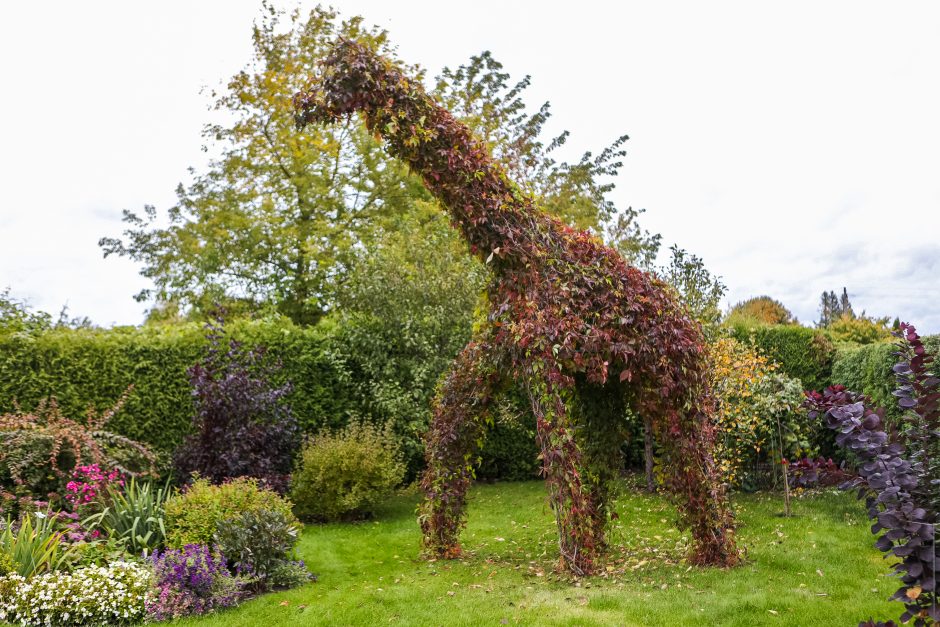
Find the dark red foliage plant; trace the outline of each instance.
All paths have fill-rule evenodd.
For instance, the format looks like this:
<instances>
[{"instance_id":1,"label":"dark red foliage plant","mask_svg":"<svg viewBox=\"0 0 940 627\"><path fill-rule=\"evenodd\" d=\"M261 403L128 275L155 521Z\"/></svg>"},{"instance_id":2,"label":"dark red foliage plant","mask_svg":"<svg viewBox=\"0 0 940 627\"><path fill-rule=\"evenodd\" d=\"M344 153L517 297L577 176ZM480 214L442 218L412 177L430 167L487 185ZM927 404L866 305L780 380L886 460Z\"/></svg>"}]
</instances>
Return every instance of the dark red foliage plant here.
<instances>
[{"instance_id":1,"label":"dark red foliage plant","mask_svg":"<svg viewBox=\"0 0 940 627\"><path fill-rule=\"evenodd\" d=\"M940 437L937 426L940 409L939 379L931 373L933 358L927 354L913 326L902 324L899 333L899 362L894 369L898 382L896 395L905 411L905 433L899 441L891 441L885 430L883 409L873 409L867 397L847 390L842 386L829 387L824 393L809 392L806 404L812 416L824 416L829 427L837 432L836 443L851 452L858 460L858 477L842 485L846 489L857 488L860 498L865 498L869 516L873 520L872 533L880 534L875 544L878 549L897 559L893 567L903 583L891 598L903 602L906 609L900 618L902 624L913 620L916 627L940 622L940 606L937 593L937 577L940 572L940 557L935 537L938 514L935 504L938 485L931 472L933 460L929 455ZM861 625L893 625L869 621Z\"/></svg>"},{"instance_id":2,"label":"dark red foliage plant","mask_svg":"<svg viewBox=\"0 0 940 627\"><path fill-rule=\"evenodd\" d=\"M675 495L683 523L692 530L693 564L730 565L739 559L726 495L716 473L711 453L715 436L702 331L661 281L631 266L591 233L575 230L540 211L534 198L509 178L479 139L427 94L418 78L407 76L395 62L354 41L341 40L322 63L307 90L295 96L298 124L335 123L359 112L370 132L383 139L388 152L405 162L443 206L473 252L490 267L489 312L447 376L434 403L432 424L426 437L427 468L421 482L426 497L419 514L427 554L452 558L460 553L458 534L464 522L466 491L473 477L472 461L484 436L489 403L509 379L527 393L536 428L542 466L558 528L561 565L577 575L593 572L604 549L610 490L628 409L652 419L661 445L666 487Z\"/></svg>"},{"instance_id":3,"label":"dark red foliage plant","mask_svg":"<svg viewBox=\"0 0 940 627\"><path fill-rule=\"evenodd\" d=\"M851 474L830 458L819 457L815 459L803 458L796 461L787 463L787 473L792 486L803 488L826 487L840 485L851 478Z\"/></svg>"},{"instance_id":4,"label":"dark red foliage plant","mask_svg":"<svg viewBox=\"0 0 940 627\"><path fill-rule=\"evenodd\" d=\"M277 387L271 383L279 364L268 359L263 347L245 348L233 339L226 343L222 315L207 322L208 349L204 360L190 368L188 373L193 390L195 409L192 432L174 452L174 465L178 478L185 480L195 473L217 484L236 477L255 477L277 491L285 492L294 457L300 442L299 427L286 398L291 389L289 384Z\"/></svg>"}]
</instances>

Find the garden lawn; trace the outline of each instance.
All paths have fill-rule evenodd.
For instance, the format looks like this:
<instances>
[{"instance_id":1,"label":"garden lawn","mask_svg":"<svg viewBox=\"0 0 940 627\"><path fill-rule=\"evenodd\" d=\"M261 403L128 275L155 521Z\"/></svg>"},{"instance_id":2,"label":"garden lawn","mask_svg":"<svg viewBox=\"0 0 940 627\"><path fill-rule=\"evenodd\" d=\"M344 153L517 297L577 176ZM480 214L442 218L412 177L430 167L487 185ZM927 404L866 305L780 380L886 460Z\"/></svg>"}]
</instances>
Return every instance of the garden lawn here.
<instances>
[{"instance_id":1,"label":"garden lawn","mask_svg":"<svg viewBox=\"0 0 940 627\"><path fill-rule=\"evenodd\" d=\"M904 610L900 603L886 601L899 585L873 544L862 504L852 496L832 491L793 500L793 518L781 518L782 499L775 495L748 495L735 498L740 543L747 548L747 563L732 570L691 568L682 561L689 538L674 528L675 510L661 497L630 493L619 498L610 536L612 552L602 576L570 582L553 574L556 552L553 520L540 482L475 486L471 493L468 525L462 537L467 556L462 561L419 561L419 532L414 515L417 495L397 496L380 510L376 520L353 524L307 525L298 547L300 555L319 576L319 581L294 590L266 595L210 617L180 621L186 626L399 625L800 625L853 625L868 617L895 618Z\"/></svg>"}]
</instances>

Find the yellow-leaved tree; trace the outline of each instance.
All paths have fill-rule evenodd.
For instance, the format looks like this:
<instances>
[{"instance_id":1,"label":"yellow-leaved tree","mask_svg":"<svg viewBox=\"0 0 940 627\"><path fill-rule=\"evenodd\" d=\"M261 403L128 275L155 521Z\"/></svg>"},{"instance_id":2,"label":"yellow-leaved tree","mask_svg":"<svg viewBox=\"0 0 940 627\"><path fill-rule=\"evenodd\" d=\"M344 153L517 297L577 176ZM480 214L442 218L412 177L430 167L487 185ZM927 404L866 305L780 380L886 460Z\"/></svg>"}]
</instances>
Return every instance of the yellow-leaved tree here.
<instances>
[{"instance_id":1,"label":"yellow-leaved tree","mask_svg":"<svg viewBox=\"0 0 940 627\"><path fill-rule=\"evenodd\" d=\"M721 337L711 343L709 348L712 365L712 380L717 402L716 423L720 431L715 455L720 472L731 486L754 488L772 481L777 474L773 471L768 472L768 464L779 465L781 460L811 453L813 446L813 431L800 407L803 397L800 381L778 371L776 365L751 346L729 337Z\"/></svg>"}]
</instances>

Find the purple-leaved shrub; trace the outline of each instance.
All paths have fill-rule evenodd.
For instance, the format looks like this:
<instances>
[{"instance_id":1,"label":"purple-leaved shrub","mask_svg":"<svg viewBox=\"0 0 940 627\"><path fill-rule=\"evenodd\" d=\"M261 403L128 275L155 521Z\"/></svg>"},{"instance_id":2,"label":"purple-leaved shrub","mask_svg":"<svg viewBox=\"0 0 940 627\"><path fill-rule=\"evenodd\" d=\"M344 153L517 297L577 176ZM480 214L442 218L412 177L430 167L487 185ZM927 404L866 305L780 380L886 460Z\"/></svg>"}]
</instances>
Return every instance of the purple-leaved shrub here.
<instances>
[{"instance_id":1,"label":"purple-leaved shrub","mask_svg":"<svg viewBox=\"0 0 940 627\"><path fill-rule=\"evenodd\" d=\"M264 347L245 349L238 341L230 340L226 348L222 317L207 323L208 352L205 359L188 370L195 404L193 432L174 453L174 463L178 475L184 478L196 473L214 483L240 477L255 477L281 493L285 491L294 455L300 443L300 430L286 398L292 387L288 384L276 388L271 381L281 364L266 360Z\"/></svg>"},{"instance_id":2,"label":"purple-leaved shrub","mask_svg":"<svg viewBox=\"0 0 940 627\"><path fill-rule=\"evenodd\" d=\"M867 397L838 386L830 387L823 393L810 392L806 401L811 417L824 415L829 428L837 431L836 444L851 451L858 461L858 477L841 485L845 489L857 488L860 498L865 497L869 516L874 522L872 532L879 535L875 547L899 560L893 565L903 584L891 598L905 603L905 611L900 618L902 624L913 620L916 627L940 623L940 600L937 593L937 578L940 573L940 556L935 536L938 513L934 507L938 485L933 473L931 452L940 437L937 430L940 419L940 380L931 373L933 358L927 354L913 326L902 324L899 333L899 362L894 369L898 379L897 397L905 413L905 430L900 439L893 442L884 428L884 410L873 409ZM862 626L894 625L893 621L882 623L867 621Z\"/></svg>"}]
</instances>

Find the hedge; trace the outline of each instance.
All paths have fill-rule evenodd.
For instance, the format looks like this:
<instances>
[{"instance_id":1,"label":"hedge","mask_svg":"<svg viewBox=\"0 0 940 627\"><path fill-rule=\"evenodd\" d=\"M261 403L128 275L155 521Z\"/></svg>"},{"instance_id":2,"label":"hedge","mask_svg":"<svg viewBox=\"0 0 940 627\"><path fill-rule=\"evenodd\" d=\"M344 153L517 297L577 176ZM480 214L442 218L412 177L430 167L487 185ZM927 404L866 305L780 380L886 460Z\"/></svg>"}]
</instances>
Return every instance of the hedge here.
<instances>
[{"instance_id":1,"label":"hedge","mask_svg":"<svg viewBox=\"0 0 940 627\"><path fill-rule=\"evenodd\" d=\"M89 405L101 409L111 406L130 384L136 386L123 410L112 419L110 430L147 443L162 452L170 452L189 430L193 405L186 370L202 356L205 345L202 328L196 324L102 329L56 329L36 334L0 334L0 412L12 411L17 403L28 410L48 396L55 396L66 416L81 417ZM229 325L232 336L249 345L263 344L283 365L281 376L292 383L291 404L305 432L345 425L352 415L413 422L418 415L394 416L390 410L378 408L368 398L383 386L364 378L378 376L349 361L350 349L363 350L358 344L345 346L355 334L328 318L315 327L301 328L285 321L239 321ZM894 414L891 343L836 350L823 332L795 325L759 326L731 325L732 336L751 343L779 364L783 373L801 380L804 388L820 390L835 382L866 393ZM479 475L487 480L531 477L537 467L532 425L497 421L485 443ZM433 391L434 376L422 376L415 394L424 404ZM926 339L928 347L940 347L940 335ZM420 465L420 451L414 451L413 467ZM639 449L641 437L630 447ZM401 432L414 431L399 424Z\"/></svg>"},{"instance_id":2,"label":"hedge","mask_svg":"<svg viewBox=\"0 0 940 627\"><path fill-rule=\"evenodd\" d=\"M188 325L111 329L56 329L36 335L16 334L0 335L0 412L12 411L17 404L29 410L43 399L54 396L67 417L82 417L89 405L101 409L111 406L131 383L135 386L123 410L112 419L109 429L153 446L157 451L170 452L190 429L193 408L186 370L202 356L205 345L202 328L194 324ZM305 430L314 430L324 424L338 425L343 423L350 409L345 402L351 395L325 349L330 331L319 327L303 329L284 323L239 322L233 325L232 335L250 345L264 344L283 364L282 376L293 383L291 403Z\"/></svg>"},{"instance_id":3,"label":"hedge","mask_svg":"<svg viewBox=\"0 0 940 627\"><path fill-rule=\"evenodd\" d=\"M845 346L838 349L832 371L832 383L842 385L851 390L863 393L869 396L875 405L884 408L889 418L896 420L900 418L901 412L893 393L896 383L892 368L898 362L894 354L897 349L893 342L860 346ZM940 334L922 338L929 354L937 355L940 351Z\"/></svg>"},{"instance_id":4,"label":"hedge","mask_svg":"<svg viewBox=\"0 0 940 627\"><path fill-rule=\"evenodd\" d=\"M206 344L202 327L197 324L103 329L54 329L39 333L0 333L0 412L34 408L41 400L54 396L67 417L82 418L90 405L100 410L112 406L130 384L135 386L124 408L109 422L109 430L148 444L160 453L169 454L190 430L193 407L187 369L202 357ZM393 421L411 458L409 480L424 464L414 420L425 421L430 412L403 411L401 416L377 404L372 396L386 384L396 387L404 381L371 382L369 370L349 357L362 347L350 340L358 334L328 318L315 327L300 328L287 321L238 321L229 325L230 336L250 346L264 345L282 365L279 379L292 382L291 406L305 433L312 433L324 427L342 427L354 416ZM505 424L500 420L486 439L480 473L487 480L528 478L537 475L534 425ZM427 404L440 373L417 378L417 388L409 392ZM386 358L405 360L397 348ZM371 354L358 354L359 359L369 359Z\"/></svg>"},{"instance_id":5,"label":"hedge","mask_svg":"<svg viewBox=\"0 0 940 627\"><path fill-rule=\"evenodd\" d=\"M830 385L835 349L832 343L823 331L797 325L760 325L732 324L729 329L733 337L741 341L753 343L761 353L775 361L783 372L789 376L799 379L806 390L821 390Z\"/></svg>"}]
</instances>

